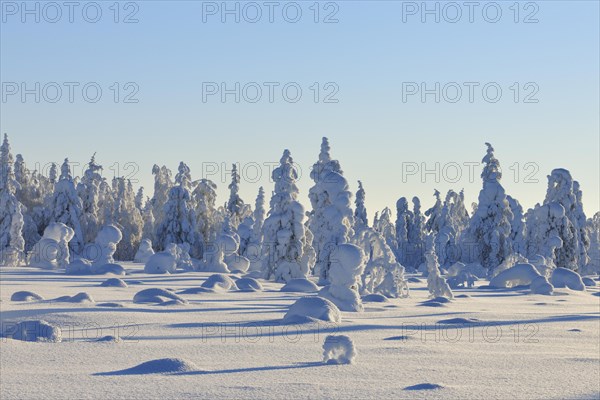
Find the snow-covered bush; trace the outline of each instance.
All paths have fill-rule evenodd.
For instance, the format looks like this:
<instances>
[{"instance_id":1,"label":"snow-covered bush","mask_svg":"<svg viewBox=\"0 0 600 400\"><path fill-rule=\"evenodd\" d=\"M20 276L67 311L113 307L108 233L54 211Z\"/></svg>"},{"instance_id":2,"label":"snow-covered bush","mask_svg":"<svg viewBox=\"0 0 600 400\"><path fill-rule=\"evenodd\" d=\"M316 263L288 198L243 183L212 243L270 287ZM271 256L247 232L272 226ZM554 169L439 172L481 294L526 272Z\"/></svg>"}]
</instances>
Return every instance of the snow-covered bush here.
<instances>
[{"instance_id":1,"label":"snow-covered bush","mask_svg":"<svg viewBox=\"0 0 600 400\"><path fill-rule=\"evenodd\" d=\"M358 312L363 311L363 305L358 290L358 282L365 268L366 259L363 252L358 246L351 244L339 244L334 253L332 253L330 273L329 275L330 285L325 287L319 292L319 296L326 298L330 300L337 305L340 310Z\"/></svg>"},{"instance_id":2,"label":"snow-covered bush","mask_svg":"<svg viewBox=\"0 0 600 400\"><path fill-rule=\"evenodd\" d=\"M236 285L235 281L225 274L213 274L200 286L204 288L216 291L223 291L238 290L238 286Z\"/></svg>"},{"instance_id":3,"label":"snow-covered bush","mask_svg":"<svg viewBox=\"0 0 600 400\"><path fill-rule=\"evenodd\" d=\"M146 263L144 269L144 273L154 274L175 273L177 266L177 260L171 253L167 251L162 251L164 252L159 252L151 256Z\"/></svg>"},{"instance_id":4,"label":"snow-covered bush","mask_svg":"<svg viewBox=\"0 0 600 400\"><path fill-rule=\"evenodd\" d=\"M139 263L146 263L152 255L156 254L155 253L152 247L152 242L148 239L143 239L140 243L138 250L134 258L134 262Z\"/></svg>"},{"instance_id":5,"label":"snow-covered bush","mask_svg":"<svg viewBox=\"0 0 600 400\"><path fill-rule=\"evenodd\" d=\"M516 265L501 272L490 280L490 286L501 288L509 288L517 286L525 286L529 285L537 278L541 276L533 265L526 263L516 264Z\"/></svg>"},{"instance_id":6,"label":"snow-covered bush","mask_svg":"<svg viewBox=\"0 0 600 400\"><path fill-rule=\"evenodd\" d=\"M94 266L100 266L106 264L111 264L115 262L114 257L118 243L120 242L123 236L119 228L113 225L106 225L98 232L93 244L86 245L85 249L83 253L83 257L91 261Z\"/></svg>"},{"instance_id":7,"label":"snow-covered bush","mask_svg":"<svg viewBox=\"0 0 600 400\"><path fill-rule=\"evenodd\" d=\"M427 249L425 255L428 273L427 278L427 285L431 298L437 298L441 297L449 299L453 299L453 294L445 279L441 275L435 249L434 235L428 234L426 241L426 245Z\"/></svg>"},{"instance_id":8,"label":"snow-covered bush","mask_svg":"<svg viewBox=\"0 0 600 400\"><path fill-rule=\"evenodd\" d=\"M347 335L328 335L325 339L323 346L324 356L324 362L328 364L351 364L355 361L357 354L353 341Z\"/></svg>"},{"instance_id":9,"label":"snow-covered bush","mask_svg":"<svg viewBox=\"0 0 600 400\"><path fill-rule=\"evenodd\" d=\"M538 276L531 281L530 288L531 294L552 295L554 288L552 284L550 284L545 276Z\"/></svg>"},{"instance_id":10,"label":"snow-covered bush","mask_svg":"<svg viewBox=\"0 0 600 400\"><path fill-rule=\"evenodd\" d=\"M71 258L69 248L69 242L73 237L74 233L71 228L62 223L52 223L45 229L43 237L35 244L28 256L28 265L39 268L48 269L64 268L69 264Z\"/></svg>"},{"instance_id":11,"label":"snow-covered bush","mask_svg":"<svg viewBox=\"0 0 600 400\"><path fill-rule=\"evenodd\" d=\"M307 279L304 278L294 279L288 281L279 291L286 292L295 292L312 293L316 293L319 289L317 285L313 282Z\"/></svg>"}]
</instances>

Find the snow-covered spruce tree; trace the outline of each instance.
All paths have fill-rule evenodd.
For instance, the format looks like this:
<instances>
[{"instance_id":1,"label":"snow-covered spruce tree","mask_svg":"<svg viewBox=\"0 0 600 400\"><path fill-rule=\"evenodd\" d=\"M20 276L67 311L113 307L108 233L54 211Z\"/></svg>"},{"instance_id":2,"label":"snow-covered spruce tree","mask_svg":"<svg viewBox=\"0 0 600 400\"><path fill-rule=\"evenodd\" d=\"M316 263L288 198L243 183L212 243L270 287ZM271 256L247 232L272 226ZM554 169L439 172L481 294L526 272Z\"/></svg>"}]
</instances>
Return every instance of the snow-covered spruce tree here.
<instances>
[{"instance_id":1,"label":"snow-covered spruce tree","mask_svg":"<svg viewBox=\"0 0 600 400\"><path fill-rule=\"evenodd\" d=\"M436 254L435 245L435 239L433 235L429 234L426 240L426 251L425 256L428 274L427 279L427 284L431 299L433 298L443 297L449 299L453 299L453 294L445 279L440 275L439 264Z\"/></svg>"},{"instance_id":2,"label":"snow-covered spruce tree","mask_svg":"<svg viewBox=\"0 0 600 400\"><path fill-rule=\"evenodd\" d=\"M270 203L270 209L263 226L263 250L265 254L263 261L263 271L265 279L273 279L279 282L286 282L292 279L306 277L312 268L315 261L315 253L307 239L304 225L305 213L304 208L298 200L298 190L296 183L298 176L290 152L286 148L280 161L280 166L273 170L272 177L275 187Z\"/></svg>"},{"instance_id":3,"label":"snow-covered spruce tree","mask_svg":"<svg viewBox=\"0 0 600 400\"><path fill-rule=\"evenodd\" d=\"M440 196L440 192L438 190L434 190L434 196L436 200L435 204L429 209L425 211L425 215L427 219L425 226L427 233L431 233L432 232L437 233L439 230L439 219L441 215L442 209L442 204Z\"/></svg>"},{"instance_id":4,"label":"snow-covered spruce tree","mask_svg":"<svg viewBox=\"0 0 600 400\"><path fill-rule=\"evenodd\" d=\"M322 283L328 282L330 269L332 264L332 254L339 244L347 243L354 234L352 227L354 223L351 205L351 196L346 179L343 177L339 162L330 157L330 148L327 138L323 138L319 159L313 166L310 175L315 184L310 190L309 195L312 207L308 226L314 236L313 241L313 247L316 251L317 257L315 269Z\"/></svg>"},{"instance_id":5,"label":"snow-covered spruce tree","mask_svg":"<svg viewBox=\"0 0 600 400\"><path fill-rule=\"evenodd\" d=\"M146 196L144 194L144 187L140 186L142 187L139 187L135 197L135 205L137 209L141 212L145 209L146 200Z\"/></svg>"},{"instance_id":6,"label":"snow-covered spruce tree","mask_svg":"<svg viewBox=\"0 0 600 400\"><path fill-rule=\"evenodd\" d=\"M354 219L355 223L355 227L369 227L367 212L365 205L365 191L362 183L359 179L358 184L358 191L356 192L355 205Z\"/></svg>"},{"instance_id":7,"label":"snow-covered spruce tree","mask_svg":"<svg viewBox=\"0 0 600 400\"><path fill-rule=\"evenodd\" d=\"M10 146L7 135L5 133L2 145L0 147L0 250L0 265L18 266L23 259L24 253L24 240L22 235L23 223L23 218L22 211L25 207L17 200L16 193L20 188L19 184L16 179L13 169L14 160L10 150Z\"/></svg>"},{"instance_id":8,"label":"snow-covered spruce tree","mask_svg":"<svg viewBox=\"0 0 600 400\"><path fill-rule=\"evenodd\" d=\"M406 265L410 264L410 258L412 254L412 250L409 243L409 233L410 227L413 223L414 214L409 209L408 202L405 197L401 197L396 203L397 217L395 225L396 233L396 238L398 245L396 252L398 260L402 265Z\"/></svg>"},{"instance_id":9,"label":"snow-covered spruce tree","mask_svg":"<svg viewBox=\"0 0 600 400\"><path fill-rule=\"evenodd\" d=\"M164 218L158 227L156 235L156 247L160 250L164 250L169 243L178 244L188 243L190 247L190 255L197 258L201 257L203 239L197 228L197 218L194 208L193 210L190 190L191 186L191 179L189 167L185 163L181 162L175 180L176 185L169 192L168 200L164 207Z\"/></svg>"},{"instance_id":10,"label":"snow-covered spruce tree","mask_svg":"<svg viewBox=\"0 0 600 400\"><path fill-rule=\"evenodd\" d=\"M85 243L93 243L100 229L101 220L99 216L99 209L98 204L100 192L100 186L103 179L100 173L102 166L96 163L94 153L80 181L77 185L77 191L79 196L82 201L83 212L81 224Z\"/></svg>"},{"instance_id":11,"label":"snow-covered spruce tree","mask_svg":"<svg viewBox=\"0 0 600 400\"><path fill-rule=\"evenodd\" d=\"M14 176L18 184L15 194L18 200L23 206L21 211L23 215L23 224L22 234L25 241L25 251L28 251L41 239L40 230L43 230L45 221L43 204L44 202L44 189L41 185L37 172L31 173L27 168L24 160L21 154L17 154L14 164Z\"/></svg>"},{"instance_id":12,"label":"snow-covered spruce tree","mask_svg":"<svg viewBox=\"0 0 600 400\"><path fill-rule=\"evenodd\" d=\"M81 200L78 195L70 170L68 159L65 159L61 167L61 174L59 179L56 183L50 206L50 218L51 222L59 222L64 224L72 229L75 234L69 243L69 248L76 254L81 254L84 247L84 241L83 232L80 223L83 213L83 206Z\"/></svg>"},{"instance_id":13,"label":"snow-covered spruce tree","mask_svg":"<svg viewBox=\"0 0 600 400\"><path fill-rule=\"evenodd\" d=\"M583 268L582 274L600 274L600 212L597 212L592 218L588 219L587 223L588 229L588 235L590 242L589 252L588 253L589 259L588 263L584 269Z\"/></svg>"},{"instance_id":14,"label":"snow-covered spruce tree","mask_svg":"<svg viewBox=\"0 0 600 400\"><path fill-rule=\"evenodd\" d=\"M378 213L377 213L374 220L373 228L383 236L387 244L393 251L397 260L398 258L397 251L398 247L398 243L396 237L396 233L395 226L392 222L392 211L387 207L382 210L380 217Z\"/></svg>"},{"instance_id":15,"label":"snow-covered spruce tree","mask_svg":"<svg viewBox=\"0 0 600 400\"><path fill-rule=\"evenodd\" d=\"M253 214L253 223L252 230L249 242L245 252L243 255L248 258L251 264L250 267L251 270L258 270L262 269L262 258L263 228L265 217L265 193L262 185L259 189L257 197L255 201L255 208ZM308 243L312 243L312 236L308 242Z\"/></svg>"},{"instance_id":16,"label":"snow-covered spruce tree","mask_svg":"<svg viewBox=\"0 0 600 400\"><path fill-rule=\"evenodd\" d=\"M461 260L460 240L464 230L468 227L469 217L464 204L464 196L463 191L459 194L449 189L442 210L437 222L438 226L438 233L436 237L436 253L440 264L444 269Z\"/></svg>"},{"instance_id":17,"label":"snow-covered spruce tree","mask_svg":"<svg viewBox=\"0 0 600 400\"><path fill-rule=\"evenodd\" d=\"M149 201L147 201L142 212L143 227L142 232L142 239L146 239L152 242L154 241L155 231L155 221L153 213L153 210Z\"/></svg>"},{"instance_id":18,"label":"snow-covered spruce tree","mask_svg":"<svg viewBox=\"0 0 600 400\"><path fill-rule=\"evenodd\" d=\"M424 240L425 236L425 218L421 211L421 204L419 198L415 196L412 200L413 206L413 218L412 223L409 227L408 240L411 251L411 257L406 266L416 270L424 261L424 256L425 244Z\"/></svg>"},{"instance_id":19,"label":"snow-covered spruce tree","mask_svg":"<svg viewBox=\"0 0 600 400\"><path fill-rule=\"evenodd\" d=\"M133 260L137 251L142 238L143 222L142 216L135 204L135 193L130 181L123 178L116 178L115 183L115 200L111 220L106 222L114 225L122 232L122 238L116 246L115 258L118 260L129 261Z\"/></svg>"},{"instance_id":20,"label":"snow-covered spruce tree","mask_svg":"<svg viewBox=\"0 0 600 400\"><path fill-rule=\"evenodd\" d=\"M151 200L152 208L156 226L160 226L163 222L165 209L165 205L169 199L169 194L170 190L173 185L171 177L172 175L171 171L165 166L159 167L158 165L154 165L152 171L154 178L154 193Z\"/></svg>"},{"instance_id":21,"label":"snow-covered spruce tree","mask_svg":"<svg viewBox=\"0 0 600 400\"><path fill-rule=\"evenodd\" d=\"M244 218L244 219L239 225L237 229L237 233L240 239L240 242L238 250L239 255L245 256L247 251L250 244L251 236L253 231L254 219L250 216Z\"/></svg>"},{"instance_id":22,"label":"snow-covered spruce tree","mask_svg":"<svg viewBox=\"0 0 600 400\"><path fill-rule=\"evenodd\" d=\"M104 225L109 224L112 218L115 201L115 192L112 185L117 185L114 178L111 184L103 179L99 186L98 207L98 213L100 225Z\"/></svg>"},{"instance_id":23,"label":"snow-covered spruce tree","mask_svg":"<svg viewBox=\"0 0 600 400\"><path fill-rule=\"evenodd\" d=\"M245 205L244 201L240 198L239 193L240 177L238 173L236 164L234 163L232 166L231 177L231 182L228 187L230 191L230 195L226 207L230 217L230 222L234 228L238 228L237 227L245 217Z\"/></svg>"},{"instance_id":24,"label":"snow-covered spruce tree","mask_svg":"<svg viewBox=\"0 0 600 400\"><path fill-rule=\"evenodd\" d=\"M518 200L507 194L507 200L509 204L513 217L511 221L511 232L510 239L511 237L513 251L523 256L527 256L526 232L526 228L523 209Z\"/></svg>"},{"instance_id":25,"label":"snow-covered spruce tree","mask_svg":"<svg viewBox=\"0 0 600 400\"><path fill-rule=\"evenodd\" d=\"M216 239L217 233L220 228L217 223L215 206L216 202L216 184L210 180L206 179L201 179L197 184L193 192L192 196L195 206L196 204L197 222L197 228L201 235L204 241L204 246L208 243L213 243ZM201 253L199 258L203 258Z\"/></svg>"},{"instance_id":26,"label":"snow-covered spruce tree","mask_svg":"<svg viewBox=\"0 0 600 400\"><path fill-rule=\"evenodd\" d=\"M404 296L408 294L408 289L404 275L404 267L397 261L394 253L387 243L384 237L378 232L363 222L359 222L357 217L355 224L355 235L352 241L364 251L366 258L366 266L359 283L359 290L361 294L379 293L387 297L396 298ZM365 194L364 189L362 194L356 196L362 199L361 203L364 207Z\"/></svg>"},{"instance_id":27,"label":"snow-covered spruce tree","mask_svg":"<svg viewBox=\"0 0 600 400\"><path fill-rule=\"evenodd\" d=\"M511 224L513 217L504 189L500 183L501 175L499 162L494 155L494 150L490 143L486 143L487 153L483 159L484 167L481 175L483 182L483 187L479 194L477 211L471 218L463 243L463 259L468 262L478 262L491 273L497 267L512 253L512 242L510 238Z\"/></svg>"},{"instance_id":28,"label":"snow-covered spruce tree","mask_svg":"<svg viewBox=\"0 0 600 400\"><path fill-rule=\"evenodd\" d=\"M560 205L564 210L565 221L561 222L564 226L556 227L557 231L551 234L557 234L562 241L562 246L554 250L554 261L557 266L577 270L579 267L587 264L587 252L589 248L589 239L587 235L585 220L585 216L581 199L582 195L578 184L573 180L568 170L560 169L554 169L548 177L548 187L545 199L543 205L551 207L556 218L558 210L554 205ZM550 235L541 233L541 237L531 238L540 244L547 240ZM539 230L543 233L543 227Z\"/></svg>"}]
</instances>

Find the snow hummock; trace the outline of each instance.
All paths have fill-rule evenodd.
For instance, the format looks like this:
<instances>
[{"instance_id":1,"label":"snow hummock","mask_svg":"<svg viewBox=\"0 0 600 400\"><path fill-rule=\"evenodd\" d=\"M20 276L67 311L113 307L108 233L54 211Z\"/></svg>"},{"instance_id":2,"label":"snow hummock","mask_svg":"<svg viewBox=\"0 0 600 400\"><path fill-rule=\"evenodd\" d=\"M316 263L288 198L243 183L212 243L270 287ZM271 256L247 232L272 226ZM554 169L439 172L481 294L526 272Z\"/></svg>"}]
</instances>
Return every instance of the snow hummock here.
<instances>
[{"instance_id":1,"label":"snow hummock","mask_svg":"<svg viewBox=\"0 0 600 400\"><path fill-rule=\"evenodd\" d=\"M328 335L325 339L323 346L323 350L324 362L328 364L352 364L356 358L357 354L353 341L347 335Z\"/></svg>"},{"instance_id":2,"label":"snow hummock","mask_svg":"<svg viewBox=\"0 0 600 400\"><path fill-rule=\"evenodd\" d=\"M291 305L288 311L283 318L284 322L291 323L298 323L311 322L318 320L337 323L341 322L341 312L335 304L325 298L319 297L304 297L301 298Z\"/></svg>"},{"instance_id":3,"label":"snow hummock","mask_svg":"<svg viewBox=\"0 0 600 400\"><path fill-rule=\"evenodd\" d=\"M177 358L166 358L162 359L159 359L148 361L127 369L99 374L97 375L141 375L150 374L173 373L190 372L199 370L195 364L189 361Z\"/></svg>"},{"instance_id":4,"label":"snow hummock","mask_svg":"<svg viewBox=\"0 0 600 400\"><path fill-rule=\"evenodd\" d=\"M51 301L59 302L78 303L90 302L94 302L93 298L87 293L85 292L80 292L73 296L69 296L67 295L56 298Z\"/></svg>"},{"instance_id":5,"label":"snow hummock","mask_svg":"<svg viewBox=\"0 0 600 400\"><path fill-rule=\"evenodd\" d=\"M388 298L387 297L380 294L374 293L376 294L371 294L363 296L362 299L363 302L375 302L380 303L389 302Z\"/></svg>"},{"instance_id":6,"label":"snow hummock","mask_svg":"<svg viewBox=\"0 0 600 400\"><path fill-rule=\"evenodd\" d=\"M551 278L551 282L554 287L561 288L568 288L572 290L581 291L585 291L585 286L580 275L572 270L565 268L556 268L553 272Z\"/></svg>"},{"instance_id":7,"label":"snow hummock","mask_svg":"<svg viewBox=\"0 0 600 400\"><path fill-rule=\"evenodd\" d=\"M14 293L11 297L11 301L19 301L19 302L23 301L25 302L39 300L44 300L42 296L36 293L29 291L19 291Z\"/></svg>"},{"instance_id":8,"label":"snow hummock","mask_svg":"<svg viewBox=\"0 0 600 400\"><path fill-rule=\"evenodd\" d=\"M541 276L534 266L528 263L521 263L515 265L512 267L501 272L490 280L490 286L500 288L509 288L517 286L523 286L530 285L535 278Z\"/></svg>"},{"instance_id":9,"label":"snow hummock","mask_svg":"<svg viewBox=\"0 0 600 400\"><path fill-rule=\"evenodd\" d=\"M212 274L201 286L202 288L209 289L216 291L222 291L237 290L238 288L235 281L227 275L223 274Z\"/></svg>"},{"instance_id":10,"label":"snow hummock","mask_svg":"<svg viewBox=\"0 0 600 400\"><path fill-rule=\"evenodd\" d=\"M259 291L263 290L263 287L261 283L255 279L247 277L239 279L235 282L235 283L240 291L245 291L250 292Z\"/></svg>"},{"instance_id":11,"label":"snow hummock","mask_svg":"<svg viewBox=\"0 0 600 400\"><path fill-rule=\"evenodd\" d=\"M128 287L128 285L122 280L118 278L110 278L100 284L101 287Z\"/></svg>"},{"instance_id":12,"label":"snow hummock","mask_svg":"<svg viewBox=\"0 0 600 400\"><path fill-rule=\"evenodd\" d=\"M302 278L296 278L298 279L293 279L289 281L283 286L281 287L280 292L293 292L310 293L314 293L319 290L318 286L313 282L308 279Z\"/></svg>"},{"instance_id":13,"label":"snow hummock","mask_svg":"<svg viewBox=\"0 0 600 400\"><path fill-rule=\"evenodd\" d=\"M135 294L133 301L135 303L155 303L157 304L170 303L173 301L183 304L188 304L187 300L176 294L170 291L164 289L156 288L148 288L150 289L145 289Z\"/></svg>"},{"instance_id":14,"label":"snow hummock","mask_svg":"<svg viewBox=\"0 0 600 400\"><path fill-rule=\"evenodd\" d=\"M552 284L550 284L545 276L538 276L531 281L530 288L532 294L550 295L553 293L554 287Z\"/></svg>"},{"instance_id":15,"label":"snow hummock","mask_svg":"<svg viewBox=\"0 0 600 400\"><path fill-rule=\"evenodd\" d=\"M23 341L36 341L57 342L61 342L62 338L62 332L60 328L49 323L43 320L31 320L29 321L23 321L15 324L5 323L2 324L4 328L2 333L2 337Z\"/></svg>"}]
</instances>

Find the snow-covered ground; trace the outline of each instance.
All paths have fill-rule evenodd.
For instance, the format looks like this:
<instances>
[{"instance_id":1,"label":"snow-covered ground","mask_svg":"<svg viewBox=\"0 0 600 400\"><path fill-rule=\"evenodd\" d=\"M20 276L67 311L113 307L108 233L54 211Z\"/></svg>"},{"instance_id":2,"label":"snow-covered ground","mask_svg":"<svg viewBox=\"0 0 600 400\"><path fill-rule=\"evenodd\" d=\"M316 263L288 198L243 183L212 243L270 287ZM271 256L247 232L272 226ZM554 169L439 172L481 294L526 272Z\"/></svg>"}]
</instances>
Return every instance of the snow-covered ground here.
<instances>
[{"instance_id":1,"label":"snow-covered ground","mask_svg":"<svg viewBox=\"0 0 600 400\"><path fill-rule=\"evenodd\" d=\"M288 326L281 321L290 305L305 293L279 292L283 284L261 281L264 291L197 290L182 294L183 289L199 288L210 274L193 272L169 275L147 275L140 264L124 263L129 274L122 278L129 287L99 286L111 276L70 276L63 273L29 268L0 268L0 289L2 330L11 329L13 323L39 319L62 328L62 343L0 339L0 399L115 398L212 398L294 399L307 398L367 398L576 399L597 399L600 395L600 306L599 287L589 288L584 292L556 288L553 296L531 295L527 289L476 289L454 290L454 301L429 303L425 279L410 282L410 297L382 302L365 302L363 313L342 312L342 324L311 323ZM323 362L323 344L327 335L347 335L353 342L357 354L352 364L334 365ZM172 289L189 303L165 305L133 303L134 294L149 288ZM78 303L48 300L85 291L95 302ZM46 300L25 302L10 301L16 291L34 291ZM106 336L121 337L118 342Z\"/></svg>"}]
</instances>

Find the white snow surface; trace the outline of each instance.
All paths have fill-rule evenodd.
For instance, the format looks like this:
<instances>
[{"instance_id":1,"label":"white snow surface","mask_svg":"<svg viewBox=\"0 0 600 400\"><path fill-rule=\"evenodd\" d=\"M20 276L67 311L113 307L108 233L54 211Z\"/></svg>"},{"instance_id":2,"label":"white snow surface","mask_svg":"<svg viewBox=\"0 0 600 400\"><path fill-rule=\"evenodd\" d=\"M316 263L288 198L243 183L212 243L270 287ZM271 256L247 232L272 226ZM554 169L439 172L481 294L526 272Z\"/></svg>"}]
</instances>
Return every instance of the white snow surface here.
<instances>
[{"instance_id":1,"label":"white snow surface","mask_svg":"<svg viewBox=\"0 0 600 400\"><path fill-rule=\"evenodd\" d=\"M53 399L62 398L111 399L282 399L326 398L331 399L509 399L596 399L600 391L600 323L599 287L588 287L585 292L555 287L553 296L531 294L529 290L477 288L489 284L483 279L472 289L456 289L454 299L439 309L418 306L430 296L425 282L410 282L410 297L365 305L364 313L340 312L340 323L289 324L282 321L290 306L305 294L279 291L283 284L263 281L264 292L209 292L180 295L189 305L167 307L132 302L135 294L144 289L172 289L176 293L198 286L211 275L200 271L166 275L145 274L140 264L122 263L129 273L126 288L100 287L106 276L69 276L59 271L28 268L0 268L0 319L3 324L42 320L62 330L62 343L34 342L4 339L0 342L0 399ZM328 335L348 335L360 353L357 363L348 365L324 365L322 344ZM32 291L47 300L86 291L98 303L14 302L9 299L17 291ZM108 374L144 365L133 374ZM118 337L121 341L96 342L106 336ZM123 307L99 307L106 303L119 304ZM455 318L456 324L437 324Z\"/></svg>"}]
</instances>

